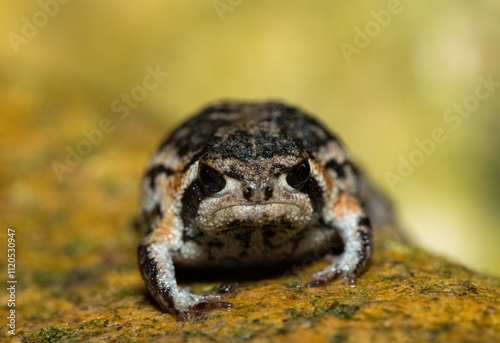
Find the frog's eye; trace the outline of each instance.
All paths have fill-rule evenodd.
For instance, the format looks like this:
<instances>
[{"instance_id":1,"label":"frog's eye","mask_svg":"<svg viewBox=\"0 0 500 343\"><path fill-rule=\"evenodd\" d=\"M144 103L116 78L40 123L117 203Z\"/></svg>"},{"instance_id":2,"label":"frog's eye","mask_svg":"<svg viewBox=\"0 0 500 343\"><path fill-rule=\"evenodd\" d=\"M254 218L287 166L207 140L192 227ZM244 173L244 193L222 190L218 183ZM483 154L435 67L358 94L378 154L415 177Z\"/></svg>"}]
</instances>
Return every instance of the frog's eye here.
<instances>
[{"instance_id":1,"label":"frog's eye","mask_svg":"<svg viewBox=\"0 0 500 343\"><path fill-rule=\"evenodd\" d=\"M226 181L223 175L214 169L204 163L200 163L199 172L199 179L201 183L209 192L213 194L219 192L224 189L225 185L226 185Z\"/></svg>"},{"instance_id":2,"label":"frog's eye","mask_svg":"<svg viewBox=\"0 0 500 343\"><path fill-rule=\"evenodd\" d=\"M292 187L296 189L300 189L305 183L309 179L311 170L308 160L304 160L292 169L288 174L286 178L287 183Z\"/></svg>"}]
</instances>

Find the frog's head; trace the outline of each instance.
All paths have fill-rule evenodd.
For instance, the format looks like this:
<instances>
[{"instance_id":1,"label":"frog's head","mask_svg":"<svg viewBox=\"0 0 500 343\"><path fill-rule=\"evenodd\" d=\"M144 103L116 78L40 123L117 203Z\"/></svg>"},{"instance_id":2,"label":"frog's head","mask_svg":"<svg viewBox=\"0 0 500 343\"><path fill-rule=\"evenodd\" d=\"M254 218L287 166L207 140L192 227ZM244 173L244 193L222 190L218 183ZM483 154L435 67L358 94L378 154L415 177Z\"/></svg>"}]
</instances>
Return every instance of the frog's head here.
<instances>
[{"instance_id":1,"label":"frog's head","mask_svg":"<svg viewBox=\"0 0 500 343\"><path fill-rule=\"evenodd\" d=\"M203 197L200 202L195 220L196 225L205 233L216 235L231 231L242 231L261 228L270 229L298 230L310 224L314 217L317 201L321 201L322 193L315 177L316 164L305 151L292 142L285 144L259 144L249 141L254 146L244 147L240 136L238 143L229 151L224 147L217 147L202 156L196 164L197 184L202 191Z\"/></svg>"}]
</instances>

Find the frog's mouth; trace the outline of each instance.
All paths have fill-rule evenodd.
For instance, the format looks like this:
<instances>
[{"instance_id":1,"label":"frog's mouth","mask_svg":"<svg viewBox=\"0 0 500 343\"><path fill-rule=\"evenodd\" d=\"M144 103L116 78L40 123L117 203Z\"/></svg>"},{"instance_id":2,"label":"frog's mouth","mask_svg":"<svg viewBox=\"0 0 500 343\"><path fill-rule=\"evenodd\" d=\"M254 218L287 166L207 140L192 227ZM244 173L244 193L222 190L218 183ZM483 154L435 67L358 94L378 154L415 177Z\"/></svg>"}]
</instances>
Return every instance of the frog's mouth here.
<instances>
[{"instance_id":1,"label":"frog's mouth","mask_svg":"<svg viewBox=\"0 0 500 343\"><path fill-rule=\"evenodd\" d=\"M225 232L237 230L244 230L248 228L271 227L289 229L303 228L310 223L312 214L298 204L282 202L274 202L263 204L237 204L226 206L215 211L205 220L200 223L206 233L219 234Z\"/></svg>"},{"instance_id":2,"label":"frog's mouth","mask_svg":"<svg viewBox=\"0 0 500 343\"><path fill-rule=\"evenodd\" d=\"M253 216L265 213L266 214L270 214L274 213L283 209L283 207L287 207L291 210L296 210L303 211L304 209L300 206L298 204L282 202L272 202L274 203L258 204L237 204L226 206L215 211L211 216L216 216L220 213L230 212L252 216L251 218L255 218Z\"/></svg>"}]
</instances>

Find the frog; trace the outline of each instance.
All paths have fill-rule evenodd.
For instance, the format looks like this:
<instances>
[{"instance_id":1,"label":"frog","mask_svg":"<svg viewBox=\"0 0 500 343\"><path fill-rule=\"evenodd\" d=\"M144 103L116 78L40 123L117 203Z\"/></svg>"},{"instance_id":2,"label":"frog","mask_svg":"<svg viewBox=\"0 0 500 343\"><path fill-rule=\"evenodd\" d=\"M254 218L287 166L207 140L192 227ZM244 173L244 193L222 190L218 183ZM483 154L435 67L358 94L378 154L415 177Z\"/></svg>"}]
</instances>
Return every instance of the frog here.
<instances>
[{"instance_id":1,"label":"frog","mask_svg":"<svg viewBox=\"0 0 500 343\"><path fill-rule=\"evenodd\" d=\"M368 269L373 251L373 238L370 209L377 206L369 193L364 177L339 138L311 115L298 108L279 101L221 101L208 106L173 130L162 142L149 161L141 185L141 211L140 220L143 234L138 247L138 265L148 290L161 309L183 321L201 312L217 309L229 309L233 306L219 294L195 294L178 285L175 268L265 268L308 258L320 247L328 249L341 242L341 253L331 258L328 267L311 275L313 280L304 287L320 287L342 277L353 287L358 278Z\"/></svg>"}]
</instances>

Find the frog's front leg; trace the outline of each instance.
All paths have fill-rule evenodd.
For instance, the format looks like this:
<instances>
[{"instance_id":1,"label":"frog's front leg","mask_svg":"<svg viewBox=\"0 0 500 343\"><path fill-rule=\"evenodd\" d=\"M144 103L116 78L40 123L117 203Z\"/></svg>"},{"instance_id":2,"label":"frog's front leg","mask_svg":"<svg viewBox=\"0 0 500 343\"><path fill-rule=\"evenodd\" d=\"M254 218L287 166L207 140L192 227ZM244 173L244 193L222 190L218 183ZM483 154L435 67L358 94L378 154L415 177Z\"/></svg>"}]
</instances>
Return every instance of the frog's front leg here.
<instances>
[{"instance_id":1,"label":"frog's front leg","mask_svg":"<svg viewBox=\"0 0 500 343\"><path fill-rule=\"evenodd\" d=\"M168 248L166 242L155 243L149 243L146 236L138 247L139 266L143 277L150 293L160 306L164 310L182 320L186 320L192 315L198 312L219 308L230 308L233 304L216 300L221 298L219 295L197 295L190 293L178 286L175 276L175 271L171 256Z\"/></svg>"},{"instance_id":2,"label":"frog's front leg","mask_svg":"<svg viewBox=\"0 0 500 343\"><path fill-rule=\"evenodd\" d=\"M355 197L346 193L340 193L333 207L332 215L327 218L326 222L331 225L337 228L344 244L344 252L327 268L312 275L316 280L306 285L306 287L314 287L322 285L331 281L341 276L345 277L350 285L354 286L358 276L364 272L371 258L372 250L372 230L369 219L366 215L364 209Z\"/></svg>"}]
</instances>

